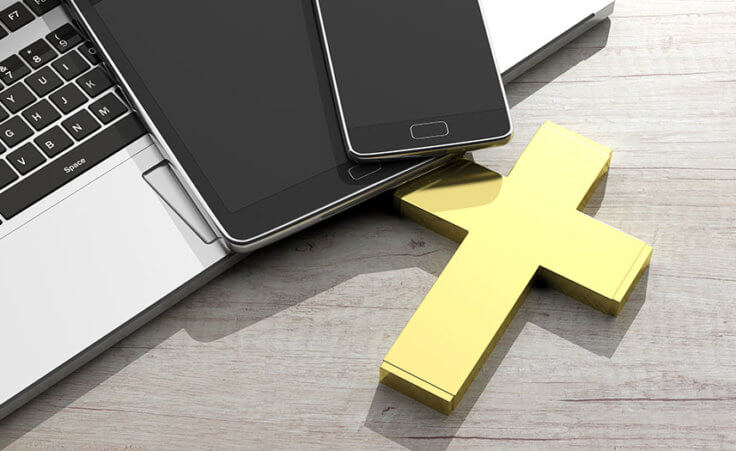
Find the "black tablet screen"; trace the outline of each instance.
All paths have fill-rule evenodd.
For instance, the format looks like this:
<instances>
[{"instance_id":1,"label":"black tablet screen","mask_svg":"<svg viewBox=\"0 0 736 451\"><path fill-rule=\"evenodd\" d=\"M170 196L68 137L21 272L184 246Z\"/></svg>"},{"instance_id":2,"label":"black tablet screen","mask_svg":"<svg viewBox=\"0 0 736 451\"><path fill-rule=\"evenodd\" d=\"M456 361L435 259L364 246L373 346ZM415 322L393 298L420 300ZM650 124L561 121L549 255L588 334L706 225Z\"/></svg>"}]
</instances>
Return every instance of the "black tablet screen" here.
<instances>
[{"instance_id":1,"label":"black tablet screen","mask_svg":"<svg viewBox=\"0 0 736 451\"><path fill-rule=\"evenodd\" d=\"M334 107L328 84L323 83L324 61L319 42L311 0L188 1L174 0L100 0L94 7L179 137L228 210L234 212L278 193L347 161L336 122Z\"/></svg>"}]
</instances>

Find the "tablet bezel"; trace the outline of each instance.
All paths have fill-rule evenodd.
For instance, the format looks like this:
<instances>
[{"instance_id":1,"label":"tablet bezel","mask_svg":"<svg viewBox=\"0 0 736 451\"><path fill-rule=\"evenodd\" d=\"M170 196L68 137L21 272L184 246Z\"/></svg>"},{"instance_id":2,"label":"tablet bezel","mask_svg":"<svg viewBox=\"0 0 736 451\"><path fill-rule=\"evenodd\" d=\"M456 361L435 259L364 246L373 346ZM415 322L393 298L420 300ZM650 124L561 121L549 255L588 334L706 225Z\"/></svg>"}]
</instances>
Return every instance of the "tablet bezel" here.
<instances>
[{"instance_id":1,"label":"tablet bezel","mask_svg":"<svg viewBox=\"0 0 736 451\"><path fill-rule=\"evenodd\" d=\"M356 163L347 162L250 205L236 212L229 211L171 124L97 12L91 0L68 0L71 12L88 36L97 46L108 70L124 90L125 95L149 129L185 187L207 219L233 250L247 252L316 222L336 211L343 209L439 165L449 157L387 163L359 178L354 176ZM342 143L338 122L334 122L338 143ZM333 110L329 113L338 121L337 112ZM330 82L325 68L324 81ZM325 105L333 106L334 102L330 99Z\"/></svg>"}]
</instances>

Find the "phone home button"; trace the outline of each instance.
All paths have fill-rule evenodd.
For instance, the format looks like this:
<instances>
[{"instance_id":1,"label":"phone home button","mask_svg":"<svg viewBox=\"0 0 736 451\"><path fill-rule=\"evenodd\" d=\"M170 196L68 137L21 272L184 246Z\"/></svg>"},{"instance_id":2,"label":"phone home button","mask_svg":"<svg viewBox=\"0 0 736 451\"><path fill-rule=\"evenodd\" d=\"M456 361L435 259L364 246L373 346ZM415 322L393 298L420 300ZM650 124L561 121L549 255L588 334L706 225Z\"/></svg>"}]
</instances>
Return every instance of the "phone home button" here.
<instances>
[{"instance_id":1,"label":"phone home button","mask_svg":"<svg viewBox=\"0 0 736 451\"><path fill-rule=\"evenodd\" d=\"M365 178L378 172L382 169L382 164L361 164L359 165L355 165L349 168L348 173L353 180L357 182Z\"/></svg>"},{"instance_id":2,"label":"phone home button","mask_svg":"<svg viewBox=\"0 0 736 451\"><path fill-rule=\"evenodd\" d=\"M416 140L442 137L446 136L450 133L448 124L444 121L438 121L429 123L415 124L410 127L410 131L412 138Z\"/></svg>"}]
</instances>

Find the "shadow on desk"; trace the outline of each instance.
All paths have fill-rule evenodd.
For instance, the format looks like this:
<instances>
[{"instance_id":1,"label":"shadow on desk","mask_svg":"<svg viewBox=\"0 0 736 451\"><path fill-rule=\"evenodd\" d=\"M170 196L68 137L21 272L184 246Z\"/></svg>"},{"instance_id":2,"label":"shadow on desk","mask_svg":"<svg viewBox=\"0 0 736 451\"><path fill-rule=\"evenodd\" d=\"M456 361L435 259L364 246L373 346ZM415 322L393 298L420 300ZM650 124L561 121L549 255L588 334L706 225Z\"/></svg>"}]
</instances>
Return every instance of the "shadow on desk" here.
<instances>
[{"instance_id":1,"label":"shadow on desk","mask_svg":"<svg viewBox=\"0 0 736 451\"><path fill-rule=\"evenodd\" d=\"M325 274L308 285L299 279L285 277L277 272L289 269L273 265L277 261L283 266L284 254L296 250L305 256L291 260L291 265L310 264L312 239L324 239L343 227L354 227L357 220L360 224L381 223L374 217L391 215L389 197L383 196L298 235L259 251L198 292L197 297L191 296L154 321L155 327L147 326L134 334L146 333L146 348L125 346L126 339L0 422L0 448L6 447L183 329L193 338L202 342L211 342L235 333L362 274L403 269L407 266L397 258L383 258L377 267L366 267L357 262L346 268L339 263L351 253L350 242L328 256L341 270ZM611 318L550 290L542 296L531 296L519 312L452 416L446 417L384 386L378 385L365 422L366 427L404 446L411 448L447 448L457 432L527 322L532 322L596 354L611 358L644 302L647 280L645 276L619 318ZM606 21L511 84L508 89L509 105L515 106L573 67L605 47L611 23ZM438 276L451 256L449 252L431 254L412 260L411 265ZM573 334L559 326L560 316L585 309L585 316L590 333L581 332ZM584 212L592 216L600 206L605 188L605 182ZM248 300L259 299L258 291L267 290L279 301L252 306ZM233 319L228 325L207 320L212 317ZM242 303L217 302L219 299L245 299ZM378 251L391 244L376 240ZM553 303L556 311L553 316L545 313ZM186 316L186 312L204 312L210 314ZM439 430L444 430L443 435L426 435ZM231 295L228 290L238 290L238 296ZM89 366L103 366L92 371ZM392 249L384 249L390 257Z\"/></svg>"},{"instance_id":2,"label":"shadow on desk","mask_svg":"<svg viewBox=\"0 0 736 451\"><path fill-rule=\"evenodd\" d=\"M579 64L587 60L605 48L608 42L611 26L611 19L606 19L583 35L560 50L555 54L540 63L536 66L507 85L506 90L509 106L513 108L562 75Z\"/></svg>"},{"instance_id":3,"label":"shadow on desk","mask_svg":"<svg viewBox=\"0 0 736 451\"><path fill-rule=\"evenodd\" d=\"M365 422L367 428L409 449L446 449L453 440L471 439L492 441L509 438L497 437L457 436L458 431L482 394L527 323L531 323L598 355L611 358L645 302L649 272L647 271L618 318L611 317L541 285L535 286L535 291L521 308L454 412L449 417L439 413L383 385L378 385ZM578 320L585 322L579 331L574 332L569 328L560 327L562 316L575 315ZM546 313L552 309L554 313Z\"/></svg>"},{"instance_id":4,"label":"shadow on desk","mask_svg":"<svg viewBox=\"0 0 736 451\"><path fill-rule=\"evenodd\" d=\"M391 194L385 194L307 230L253 253L240 263L164 313L4 419L0 421L0 449L8 446L128 366L183 330L194 340L206 343L213 342L234 334L346 282L367 273L376 273L413 268L438 276L454 251L455 244L437 236L444 249L428 253L423 247L425 243L406 242L416 237L415 230L430 237L434 234L399 217L392 208ZM402 225L410 225L403 233L395 230ZM367 250L366 241L376 244Z\"/></svg>"}]
</instances>

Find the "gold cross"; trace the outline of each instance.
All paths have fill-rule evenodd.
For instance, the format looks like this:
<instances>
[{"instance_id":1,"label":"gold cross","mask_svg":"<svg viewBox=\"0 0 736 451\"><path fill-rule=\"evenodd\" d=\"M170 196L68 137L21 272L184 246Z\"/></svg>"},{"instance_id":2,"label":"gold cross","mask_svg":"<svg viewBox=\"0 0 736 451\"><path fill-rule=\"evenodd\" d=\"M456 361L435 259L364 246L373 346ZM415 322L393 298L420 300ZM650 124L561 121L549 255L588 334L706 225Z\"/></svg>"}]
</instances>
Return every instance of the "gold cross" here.
<instances>
[{"instance_id":1,"label":"gold cross","mask_svg":"<svg viewBox=\"0 0 736 451\"><path fill-rule=\"evenodd\" d=\"M608 314L617 316L651 261L652 248L645 243L595 220L581 212L610 167L611 150L548 121L541 127L507 178L469 161L462 160L413 182L397 191L395 199L402 213L417 222L462 244L386 356L380 368L381 382L445 414L452 412L477 374L526 297L535 276L541 276L562 292Z\"/></svg>"}]
</instances>

